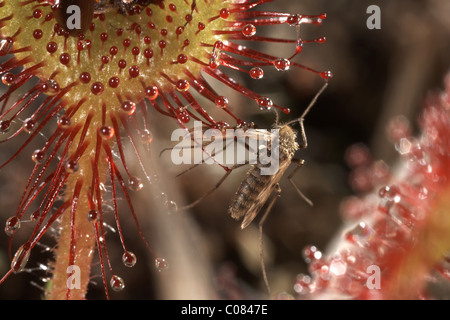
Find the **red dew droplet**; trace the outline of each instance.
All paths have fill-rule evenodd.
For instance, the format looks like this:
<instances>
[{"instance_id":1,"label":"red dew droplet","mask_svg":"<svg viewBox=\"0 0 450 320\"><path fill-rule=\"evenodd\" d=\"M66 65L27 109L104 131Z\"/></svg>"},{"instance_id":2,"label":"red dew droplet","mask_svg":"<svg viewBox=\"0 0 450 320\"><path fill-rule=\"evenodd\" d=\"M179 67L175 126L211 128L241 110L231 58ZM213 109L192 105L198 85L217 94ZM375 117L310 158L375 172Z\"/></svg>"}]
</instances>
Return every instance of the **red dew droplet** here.
<instances>
[{"instance_id":1,"label":"red dew droplet","mask_svg":"<svg viewBox=\"0 0 450 320\"><path fill-rule=\"evenodd\" d=\"M131 40L127 38L125 39L124 39L122 43L125 49L129 47L131 44Z\"/></svg>"},{"instance_id":2,"label":"red dew droplet","mask_svg":"<svg viewBox=\"0 0 450 320\"><path fill-rule=\"evenodd\" d=\"M121 110L128 115L132 115L135 112L136 108L136 104L134 102L130 101L124 101L121 106Z\"/></svg>"},{"instance_id":3,"label":"red dew droplet","mask_svg":"<svg viewBox=\"0 0 450 320\"><path fill-rule=\"evenodd\" d=\"M66 163L65 167L66 171L66 172L70 173L74 173L78 171L79 167L78 163L77 161L73 159L69 159Z\"/></svg>"},{"instance_id":4,"label":"red dew droplet","mask_svg":"<svg viewBox=\"0 0 450 320\"><path fill-rule=\"evenodd\" d=\"M158 44L161 49L161 55L162 53L164 48L166 47L167 43L165 40L160 40Z\"/></svg>"},{"instance_id":5,"label":"red dew droplet","mask_svg":"<svg viewBox=\"0 0 450 320\"><path fill-rule=\"evenodd\" d=\"M45 20L47 22L53 19L54 17L53 13L51 12L47 14L46 13Z\"/></svg>"},{"instance_id":6,"label":"red dew droplet","mask_svg":"<svg viewBox=\"0 0 450 320\"><path fill-rule=\"evenodd\" d=\"M23 123L23 128L25 132L30 133L33 131L36 125L36 120L32 118L27 118Z\"/></svg>"},{"instance_id":7,"label":"red dew droplet","mask_svg":"<svg viewBox=\"0 0 450 320\"><path fill-rule=\"evenodd\" d=\"M59 59L61 64L66 65L68 65L70 62L71 58L70 54L66 53L63 53L61 54Z\"/></svg>"},{"instance_id":8,"label":"red dew droplet","mask_svg":"<svg viewBox=\"0 0 450 320\"><path fill-rule=\"evenodd\" d=\"M333 76L332 72L330 71L325 71L323 72L322 72L319 74L323 79L328 80L332 78Z\"/></svg>"},{"instance_id":9,"label":"red dew droplet","mask_svg":"<svg viewBox=\"0 0 450 320\"><path fill-rule=\"evenodd\" d=\"M10 128L11 122L10 120L3 120L1 121L0 122L0 132L2 133L6 133L8 132Z\"/></svg>"},{"instance_id":10,"label":"red dew droplet","mask_svg":"<svg viewBox=\"0 0 450 320\"><path fill-rule=\"evenodd\" d=\"M34 151L32 155L32 160L37 164L39 164L43 162L45 158L45 152L39 149L38 149Z\"/></svg>"},{"instance_id":11,"label":"red dew droplet","mask_svg":"<svg viewBox=\"0 0 450 320\"><path fill-rule=\"evenodd\" d=\"M176 34L177 36L181 35L184 31L184 27L182 26L180 26L176 28Z\"/></svg>"},{"instance_id":12,"label":"red dew droplet","mask_svg":"<svg viewBox=\"0 0 450 320\"><path fill-rule=\"evenodd\" d=\"M108 82L108 85L112 88L116 88L118 87L120 83L120 79L117 77L111 77Z\"/></svg>"},{"instance_id":13,"label":"red dew droplet","mask_svg":"<svg viewBox=\"0 0 450 320\"><path fill-rule=\"evenodd\" d=\"M99 95L103 93L104 89L104 87L102 83L100 82L96 82L92 84L91 88L91 92L95 95Z\"/></svg>"},{"instance_id":14,"label":"red dew droplet","mask_svg":"<svg viewBox=\"0 0 450 320\"><path fill-rule=\"evenodd\" d=\"M2 83L8 86L12 85L14 82L16 78L15 75L9 72L8 72L4 74L1 79L2 79Z\"/></svg>"},{"instance_id":15,"label":"red dew droplet","mask_svg":"<svg viewBox=\"0 0 450 320\"><path fill-rule=\"evenodd\" d=\"M99 132L102 138L102 139L106 140L111 139L114 135L114 129L110 126L103 126L99 128Z\"/></svg>"},{"instance_id":16,"label":"red dew droplet","mask_svg":"<svg viewBox=\"0 0 450 320\"><path fill-rule=\"evenodd\" d=\"M40 19L43 15L43 11L40 9L35 9L33 12L33 17L37 19Z\"/></svg>"},{"instance_id":17,"label":"red dew droplet","mask_svg":"<svg viewBox=\"0 0 450 320\"><path fill-rule=\"evenodd\" d=\"M148 48L146 49L145 49L143 53L144 53L144 57L148 59L151 59L153 56L153 50Z\"/></svg>"},{"instance_id":18,"label":"red dew droplet","mask_svg":"<svg viewBox=\"0 0 450 320\"><path fill-rule=\"evenodd\" d=\"M140 51L139 47L133 47L131 51L134 56L135 56L139 55Z\"/></svg>"},{"instance_id":19,"label":"red dew droplet","mask_svg":"<svg viewBox=\"0 0 450 320\"><path fill-rule=\"evenodd\" d=\"M70 127L71 123L69 116L63 115L58 119L57 124L61 129L66 129Z\"/></svg>"},{"instance_id":20,"label":"red dew droplet","mask_svg":"<svg viewBox=\"0 0 450 320\"><path fill-rule=\"evenodd\" d=\"M223 109L227 107L228 105L228 99L226 97L222 96L218 96L215 100L215 103L217 107Z\"/></svg>"},{"instance_id":21,"label":"red dew droplet","mask_svg":"<svg viewBox=\"0 0 450 320\"><path fill-rule=\"evenodd\" d=\"M101 59L102 64L106 64L109 63L110 60L108 56L102 56Z\"/></svg>"},{"instance_id":22,"label":"red dew droplet","mask_svg":"<svg viewBox=\"0 0 450 320\"><path fill-rule=\"evenodd\" d=\"M292 15L288 17L286 22L291 26L293 26L298 25L301 19L300 15L296 14Z\"/></svg>"},{"instance_id":23,"label":"red dew droplet","mask_svg":"<svg viewBox=\"0 0 450 320\"><path fill-rule=\"evenodd\" d=\"M188 112L187 112L185 107L180 107L176 109L177 117L180 121L184 123L188 123L190 120L190 116Z\"/></svg>"},{"instance_id":24,"label":"red dew droplet","mask_svg":"<svg viewBox=\"0 0 450 320\"><path fill-rule=\"evenodd\" d=\"M180 80L178 80L176 84L176 89L181 92L187 91L189 89L190 85L188 81L184 79Z\"/></svg>"},{"instance_id":25,"label":"red dew droplet","mask_svg":"<svg viewBox=\"0 0 450 320\"><path fill-rule=\"evenodd\" d=\"M274 65L276 69L276 70L281 71L285 71L289 70L290 66L290 61L287 59L283 58L279 58L274 61Z\"/></svg>"},{"instance_id":26,"label":"red dew droplet","mask_svg":"<svg viewBox=\"0 0 450 320\"><path fill-rule=\"evenodd\" d=\"M179 55L178 55L177 59L178 63L182 64L186 63L188 59L186 55L185 54L181 54Z\"/></svg>"},{"instance_id":27,"label":"red dew droplet","mask_svg":"<svg viewBox=\"0 0 450 320\"><path fill-rule=\"evenodd\" d=\"M259 79L263 78L264 74L264 72L262 68L258 67L253 67L250 71L249 73L251 78L255 79Z\"/></svg>"},{"instance_id":28,"label":"red dew droplet","mask_svg":"<svg viewBox=\"0 0 450 320\"><path fill-rule=\"evenodd\" d=\"M135 78L139 76L140 72L140 70L138 66L135 65L129 68L129 73L130 77Z\"/></svg>"},{"instance_id":29,"label":"red dew droplet","mask_svg":"<svg viewBox=\"0 0 450 320\"><path fill-rule=\"evenodd\" d=\"M252 24L248 24L244 26L242 30L242 34L246 37L250 37L256 34L256 27Z\"/></svg>"},{"instance_id":30,"label":"red dew droplet","mask_svg":"<svg viewBox=\"0 0 450 320\"><path fill-rule=\"evenodd\" d=\"M41 84L41 90L47 94L48 95L54 95L59 92L60 88L59 84L54 80L50 79Z\"/></svg>"},{"instance_id":31,"label":"red dew droplet","mask_svg":"<svg viewBox=\"0 0 450 320\"><path fill-rule=\"evenodd\" d=\"M90 210L87 215L88 220L93 223L96 223L98 219L99 215L98 211L96 210Z\"/></svg>"},{"instance_id":32,"label":"red dew droplet","mask_svg":"<svg viewBox=\"0 0 450 320\"><path fill-rule=\"evenodd\" d=\"M57 43L53 42L49 42L46 47L47 51L51 54L57 51L58 47Z\"/></svg>"},{"instance_id":33,"label":"red dew droplet","mask_svg":"<svg viewBox=\"0 0 450 320\"><path fill-rule=\"evenodd\" d=\"M190 40L189 39L185 39L183 43L182 51L185 47L189 46L190 42Z\"/></svg>"},{"instance_id":34,"label":"red dew droplet","mask_svg":"<svg viewBox=\"0 0 450 320\"><path fill-rule=\"evenodd\" d=\"M118 52L118 48L116 46L112 46L109 51L112 56L115 56Z\"/></svg>"},{"instance_id":35,"label":"red dew droplet","mask_svg":"<svg viewBox=\"0 0 450 320\"><path fill-rule=\"evenodd\" d=\"M40 29L35 29L33 32L33 37L37 40L41 39L43 35L43 31Z\"/></svg>"},{"instance_id":36,"label":"red dew droplet","mask_svg":"<svg viewBox=\"0 0 450 320\"><path fill-rule=\"evenodd\" d=\"M258 106L259 105L264 108L269 109L273 106L273 103L271 99L267 97L261 97L257 99Z\"/></svg>"},{"instance_id":37,"label":"red dew droplet","mask_svg":"<svg viewBox=\"0 0 450 320\"><path fill-rule=\"evenodd\" d=\"M86 84L90 82L91 81L91 77L90 73L86 72L82 72L79 77L79 79L82 83Z\"/></svg>"},{"instance_id":38,"label":"red dew droplet","mask_svg":"<svg viewBox=\"0 0 450 320\"><path fill-rule=\"evenodd\" d=\"M220 17L223 19L227 19L230 15L230 10L227 8L222 8L220 11Z\"/></svg>"},{"instance_id":39,"label":"red dew droplet","mask_svg":"<svg viewBox=\"0 0 450 320\"><path fill-rule=\"evenodd\" d=\"M126 67L127 63L124 59L122 59L118 61L118 66L120 69L124 69Z\"/></svg>"},{"instance_id":40,"label":"red dew droplet","mask_svg":"<svg viewBox=\"0 0 450 320\"><path fill-rule=\"evenodd\" d=\"M206 27L204 23L200 22L198 24L198 30L201 31L205 29Z\"/></svg>"},{"instance_id":41,"label":"red dew droplet","mask_svg":"<svg viewBox=\"0 0 450 320\"><path fill-rule=\"evenodd\" d=\"M108 39L108 33L104 32L103 31L100 35L100 39L103 43L104 42Z\"/></svg>"},{"instance_id":42,"label":"red dew droplet","mask_svg":"<svg viewBox=\"0 0 450 320\"><path fill-rule=\"evenodd\" d=\"M158 88L155 86L150 86L145 89L145 93L146 97L150 100L155 100L157 98L158 94Z\"/></svg>"},{"instance_id":43,"label":"red dew droplet","mask_svg":"<svg viewBox=\"0 0 450 320\"><path fill-rule=\"evenodd\" d=\"M326 41L326 37L320 37L315 40L317 43L325 43Z\"/></svg>"}]
</instances>

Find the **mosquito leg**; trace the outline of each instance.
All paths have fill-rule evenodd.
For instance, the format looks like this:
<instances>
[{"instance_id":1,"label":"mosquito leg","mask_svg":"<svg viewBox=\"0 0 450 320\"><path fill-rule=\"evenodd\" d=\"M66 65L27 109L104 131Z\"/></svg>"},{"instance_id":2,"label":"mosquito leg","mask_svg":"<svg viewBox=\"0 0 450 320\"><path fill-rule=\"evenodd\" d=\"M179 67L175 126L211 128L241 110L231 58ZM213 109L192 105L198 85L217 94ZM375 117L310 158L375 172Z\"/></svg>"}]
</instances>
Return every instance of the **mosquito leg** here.
<instances>
[{"instance_id":1,"label":"mosquito leg","mask_svg":"<svg viewBox=\"0 0 450 320\"><path fill-rule=\"evenodd\" d=\"M264 281L267 289L270 294L270 287L267 276L264 260L263 239L263 225L266 219L277 199L280 197L281 193L281 189L278 183L275 190L275 194L271 200L264 214L259 222L258 227L259 225L259 249L260 257L261 269Z\"/></svg>"},{"instance_id":2,"label":"mosquito leg","mask_svg":"<svg viewBox=\"0 0 450 320\"><path fill-rule=\"evenodd\" d=\"M299 169L304 165L304 160L296 159L292 159L292 162L296 163L297 165L296 167L288 177L287 176L288 180L300 196L306 202L311 206L313 206L313 205L312 201L305 196L295 184L292 178L298 170Z\"/></svg>"},{"instance_id":3,"label":"mosquito leg","mask_svg":"<svg viewBox=\"0 0 450 320\"><path fill-rule=\"evenodd\" d=\"M247 162L243 164L234 165L234 166L230 168L230 170L225 173L223 177L219 180L213 188L204 194L199 198L190 204L184 206L177 209L177 211L182 211L187 210L192 208L202 201L205 198L215 191L216 189L220 187L220 186L231 173L233 170L245 165L247 165Z\"/></svg>"}]
</instances>

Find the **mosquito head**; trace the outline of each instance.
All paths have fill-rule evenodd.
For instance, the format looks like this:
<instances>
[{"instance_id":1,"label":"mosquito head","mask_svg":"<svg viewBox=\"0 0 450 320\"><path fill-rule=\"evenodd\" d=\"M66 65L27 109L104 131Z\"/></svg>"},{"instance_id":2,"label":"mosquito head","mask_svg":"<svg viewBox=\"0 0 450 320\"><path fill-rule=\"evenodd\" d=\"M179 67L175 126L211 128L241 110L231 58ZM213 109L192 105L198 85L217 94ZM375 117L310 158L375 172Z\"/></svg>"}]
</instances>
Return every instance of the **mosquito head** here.
<instances>
[{"instance_id":1,"label":"mosquito head","mask_svg":"<svg viewBox=\"0 0 450 320\"><path fill-rule=\"evenodd\" d=\"M293 157L295 152L299 149L299 146L297 142L297 135L296 131L292 129L289 125L284 125L279 128L279 142L280 152L286 154L289 158Z\"/></svg>"}]
</instances>

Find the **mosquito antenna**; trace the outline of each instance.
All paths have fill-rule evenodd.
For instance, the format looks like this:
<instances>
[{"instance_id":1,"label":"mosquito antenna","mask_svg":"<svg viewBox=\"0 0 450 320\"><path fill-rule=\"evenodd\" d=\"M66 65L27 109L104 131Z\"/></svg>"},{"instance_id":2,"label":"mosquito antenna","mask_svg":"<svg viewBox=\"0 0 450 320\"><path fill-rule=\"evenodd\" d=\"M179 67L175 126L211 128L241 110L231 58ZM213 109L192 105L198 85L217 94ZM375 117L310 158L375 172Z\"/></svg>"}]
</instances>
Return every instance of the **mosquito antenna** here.
<instances>
[{"instance_id":1,"label":"mosquito antenna","mask_svg":"<svg viewBox=\"0 0 450 320\"><path fill-rule=\"evenodd\" d=\"M328 85L328 81L326 81L319 91L316 94L302 114L298 119L292 120L284 124L285 125L289 125L293 123L299 121L297 122L302 123L305 117L311 109L315 104L319 97L327 87Z\"/></svg>"},{"instance_id":2,"label":"mosquito antenna","mask_svg":"<svg viewBox=\"0 0 450 320\"><path fill-rule=\"evenodd\" d=\"M313 98L310 103L304 111L302 115L297 119L290 121L283 125L289 125L298 121L300 128L300 132L303 142L303 144L299 147L303 149L307 148L308 142L307 144L307 139L303 123L305 117L310 110L315 104L319 96L321 95L328 85L328 82L325 82L321 89L319 90Z\"/></svg>"}]
</instances>

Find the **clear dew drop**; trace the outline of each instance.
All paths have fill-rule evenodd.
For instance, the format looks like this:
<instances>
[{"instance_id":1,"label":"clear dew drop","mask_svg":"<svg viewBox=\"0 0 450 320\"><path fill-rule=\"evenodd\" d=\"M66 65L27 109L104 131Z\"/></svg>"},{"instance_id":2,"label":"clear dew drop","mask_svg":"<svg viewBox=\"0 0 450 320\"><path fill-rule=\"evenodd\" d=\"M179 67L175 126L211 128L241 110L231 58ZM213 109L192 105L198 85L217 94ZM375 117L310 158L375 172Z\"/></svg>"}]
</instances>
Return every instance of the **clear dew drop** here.
<instances>
[{"instance_id":1,"label":"clear dew drop","mask_svg":"<svg viewBox=\"0 0 450 320\"><path fill-rule=\"evenodd\" d=\"M165 204L166 208L170 211L168 212L174 212L178 210L178 208L176 202L175 202L171 200L170 201L166 201Z\"/></svg>"},{"instance_id":2,"label":"clear dew drop","mask_svg":"<svg viewBox=\"0 0 450 320\"><path fill-rule=\"evenodd\" d=\"M140 191L144 186L140 178L136 177L130 177L129 181L128 182L128 188L132 191Z\"/></svg>"},{"instance_id":3,"label":"clear dew drop","mask_svg":"<svg viewBox=\"0 0 450 320\"><path fill-rule=\"evenodd\" d=\"M116 275L114 275L111 277L110 284L111 288L115 291L121 291L125 288L125 284L124 280L120 277Z\"/></svg>"},{"instance_id":4,"label":"clear dew drop","mask_svg":"<svg viewBox=\"0 0 450 320\"><path fill-rule=\"evenodd\" d=\"M20 247L19 248L15 254L12 260L11 264L11 268L15 274L24 270L28 261L30 254L30 250L29 245L30 244L26 243Z\"/></svg>"},{"instance_id":5,"label":"clear dew drop","mask_svg":"<svg viewBox=\"0 0 450 320\"><path fill-rule=\"evenodd\" d=\"M7 236L12 236L14 232L14 231L18 230L21 226L20 218L19 220L16 216L11 216L13 217L8 218L5 224L5 232Z\"/></svg>"},{"instance_id":6,"label":"clear dew drop","mask_svg":"<svg viewBox=\"0 0 450 320\"><path fill-rule=\"evenodd\" d=\"M131 267L135 266L135 265L137 261L136 255L132 252L128 251L126 253L125 251L122 257L122 260L123 264L127 267Z\"/></svg>"},{"instance_id":7,"label":"clear dew drop","mask_svg":"<svg viewBox=\"0 0 450 320\"><path fill-rule=\"evenodd\" d=\"M169 266L166 260L167 259L161 258L156 258L155 261L155 265L156 269L160 272L167 270Z\"/></svg>"},{"instance_id":8,"label":"clear dew drop","mask_svg":"<svg viewBox=\"0 0 450 320\"><path fill-rule=\"evenodd\" d=\"M146 129L144 129L140 134L141 141L145 144L149 144L151 143L153 139L153 135L150 130Z\"/></svg>"}]
</instances>

